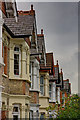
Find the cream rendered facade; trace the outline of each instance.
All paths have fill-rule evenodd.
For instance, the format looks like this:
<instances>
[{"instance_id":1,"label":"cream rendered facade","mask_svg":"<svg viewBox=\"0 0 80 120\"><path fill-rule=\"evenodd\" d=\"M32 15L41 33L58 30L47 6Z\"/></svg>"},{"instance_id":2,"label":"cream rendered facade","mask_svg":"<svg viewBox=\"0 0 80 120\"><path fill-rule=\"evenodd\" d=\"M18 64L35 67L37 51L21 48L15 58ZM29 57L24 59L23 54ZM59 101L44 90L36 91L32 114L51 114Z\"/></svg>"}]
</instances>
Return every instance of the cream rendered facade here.
<instances>
[{"instance_id":1,"label":"cream rendered facade","mask_svg":"<svg viewBox=\"0 0 80 120\"><path fill-rule=\"evenodd\" d=\"M9 67L9 71L8 75L4 75L2 76L6 78L7 80L8 78L8 92L6 92L6 90L2 92L2 103L5 103L6 108L4 109L7 113L7 118L16 118L14 119L21 118L29 118L29 111L30 105L29 100L30 102L29 89L29 84L31 83L30 81L29 72L30 54L29 47L25 40L23 39L25 38L13 38L7 33L5 29L4 28L3 39L3 43L6 42L7 42L7 46L9 47L9 57L8 61ZM14 48L17 47L18 47L20 51L19 52L19 75L14 75L14 55L15 53ZM6 87L4 84L4 89L6 89ZM8 39L9 37L9 41ZM24 85L26 86L23 86Z\"/></svg>"},{"instance_id":2,"label":"cream rendered facade","mask_svg":"<svg viewBox=\"0 0 80 120\"><path fill-rule=\"evenodd\" d=\"M47 118L48 116L48 112L46 110L47 107L49 107L49 73L47 72L42 72L41 70L40 74L40 78L42 75L44 78L44 87L43 85L44 89L43 87L44 91L44 95L41 95L41 92L39 95L39 101L40 107L39 112L40 114L39 115L41 119L41 115L45 115L43 116ZM40 79L39 81L39 87L40 85Z\"/></svg>"}]
</instances>

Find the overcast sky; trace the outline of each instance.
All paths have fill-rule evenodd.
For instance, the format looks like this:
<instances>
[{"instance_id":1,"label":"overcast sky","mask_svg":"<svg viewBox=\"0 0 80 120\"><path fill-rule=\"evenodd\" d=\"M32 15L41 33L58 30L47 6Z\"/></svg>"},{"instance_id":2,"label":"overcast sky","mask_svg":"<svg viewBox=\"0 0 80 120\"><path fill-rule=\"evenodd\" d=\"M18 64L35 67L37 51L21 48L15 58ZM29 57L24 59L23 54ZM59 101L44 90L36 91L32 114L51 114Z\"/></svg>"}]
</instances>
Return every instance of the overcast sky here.
<instances>
[{"instance_id":1,"label":"overcast sky","mask_svg":"<svg viewBox=\"0 0 80 120\"><path fill-rule=\"evenodd\" d=\"M24 2L23 3L19 2L18 5L18 10L30 10L30 5L33 4L36 12L37 28L38 33L40 33L40 30L43 29L44 29L45 41L46 47L46 51L49 52L53 52L55 64L57 59L59 61L60 69L62 68L63 69L64 79L70 79L71 84L72 88L72 93L77 93L78 91L78 3L76 2L72 3L68 2L61 3L63 2L36 2L32 3Z\"/></svg>"}]
</instances>

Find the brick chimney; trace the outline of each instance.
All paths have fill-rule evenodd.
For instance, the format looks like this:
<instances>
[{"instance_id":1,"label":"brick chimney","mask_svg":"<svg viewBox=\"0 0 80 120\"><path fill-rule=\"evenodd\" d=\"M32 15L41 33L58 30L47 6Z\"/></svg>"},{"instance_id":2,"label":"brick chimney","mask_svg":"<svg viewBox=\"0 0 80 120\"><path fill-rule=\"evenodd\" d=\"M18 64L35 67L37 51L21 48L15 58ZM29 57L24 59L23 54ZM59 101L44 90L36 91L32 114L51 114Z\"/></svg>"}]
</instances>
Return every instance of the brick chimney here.
<instances>
[{"instance_id":1,"label":"brick chimney","mask_svg":"<svg viewBox=\"0 0 80 120\"><path fill-rule=\"evenodd\" d=\"M58 67L58 61L57 59L57 64L56 64Z\"/></svg>"},{"instance_id":2,"label":"brick chimney","mask_svg":"<svg viewBox=\"0 0 80 120\"><path fill-rule=\"evenodd\" d=\"M62 67L61 69L61 75L62 73Z\"/></svg>"},{"instance_id":3,"label":"brick chimney","mask_svg":"<svg viewBox=\"0 0 80 120\"><path fill-rule=\"evenodd\" d=\"M35 17L35 10L33 10L33 4L31 4L31 6L30 15L34 15Z\"/></svg>"},{"instance_id":4,"label":"brick chimney","mask_svg":"<svg viewBox=\"0 0 80 120\"><path fill-rule=\"evenodd\" d=\"M33 3L31 6L31 10L33 11Z\"/></svg>"}]
</instances>

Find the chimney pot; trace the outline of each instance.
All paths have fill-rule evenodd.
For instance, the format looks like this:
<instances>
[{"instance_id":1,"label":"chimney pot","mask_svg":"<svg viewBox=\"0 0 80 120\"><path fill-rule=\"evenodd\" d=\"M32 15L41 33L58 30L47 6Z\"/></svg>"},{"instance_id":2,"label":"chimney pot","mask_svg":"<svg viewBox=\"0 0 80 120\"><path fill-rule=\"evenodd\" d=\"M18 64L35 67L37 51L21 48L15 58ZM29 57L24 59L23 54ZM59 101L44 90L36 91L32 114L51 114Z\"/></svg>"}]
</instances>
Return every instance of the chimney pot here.
<instances>
[{"instance_id":1,"label":"chimney pot","mask_svg":"<svg viewBox=\"0 0 80 120\"><path fill-rule=\"evenodd\" d=\"M58 64L58 59L57 61L57 66Z\"/></svg>"},{"instance_id":2,"label":"chimney pot","mask_svg":"<svg viewBox=\"0 0 80 120\"><path fill-rule=\"evenodd\" d=\"M61 74L62 72L62 67L61 69Z\"/></svg>"},{"instance_id":3,"label":"chimney pot","mask_svg":"<svg viewBox=\"0 0 80 120\"><path fill-rule=\"evenodd\" d=\"M31 6L31 10L33 10L33 3Z\"/></svg>"},{"instance_id":4,"label":"chimney pot","mask_svg":"<svg viewBox=\"0 0 80 120\"><path fill-rule=\"evenodd\" d=\"M43 29L41 29L41 34L43 34Z\"/></svg>"}]
</instances>

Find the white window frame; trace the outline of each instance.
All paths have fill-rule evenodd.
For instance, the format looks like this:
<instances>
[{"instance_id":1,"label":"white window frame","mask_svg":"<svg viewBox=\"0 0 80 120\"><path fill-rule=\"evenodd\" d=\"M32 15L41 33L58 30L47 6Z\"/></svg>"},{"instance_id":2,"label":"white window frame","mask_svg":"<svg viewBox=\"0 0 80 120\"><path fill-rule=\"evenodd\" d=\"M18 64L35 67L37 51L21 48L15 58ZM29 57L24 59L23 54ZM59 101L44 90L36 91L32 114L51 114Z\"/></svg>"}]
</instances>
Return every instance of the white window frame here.
<instances>
[{"instance_id":1,"label":"white window frame","mask_svg":"<svg viewBox=\"0 0 80 120\"><path fill-rule=\"evenodd\" d=\"M19 45L15 45L14 49L16 47L20 48L19 49L19 51L14 51L14 54L18 54L19 56L19 75L14 74L14 76L19 77L20 77L21 71L21 53L20 46Z\"/></svg>"}]
</instances>

